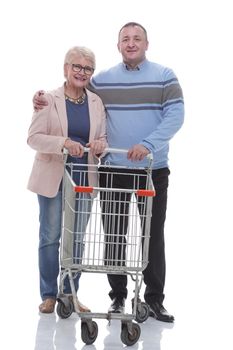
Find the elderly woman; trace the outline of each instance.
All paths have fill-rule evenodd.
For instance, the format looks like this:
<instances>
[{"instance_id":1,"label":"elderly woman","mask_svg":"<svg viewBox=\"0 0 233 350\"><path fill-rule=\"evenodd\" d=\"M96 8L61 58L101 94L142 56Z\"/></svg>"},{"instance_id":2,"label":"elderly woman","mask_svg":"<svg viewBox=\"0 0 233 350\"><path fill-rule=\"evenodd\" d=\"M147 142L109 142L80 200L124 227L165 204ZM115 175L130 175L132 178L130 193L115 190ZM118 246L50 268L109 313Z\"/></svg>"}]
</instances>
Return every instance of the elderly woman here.
<instances>
[{"instance_id":1,"label":"elderly woman","mask_svg":"<svg viewBox=\"0 0 233 350\"><path fill-rule=\"evenodd\" d=\"M62 87L45 94L49 104L42 110L34 112L28 134L27 142L36 152L35 158L27 189L37 193L39 205L39 257L40 291L42 302L39 307L39 311L43 313L50 313L54 311L58 290L57 282L59 271L59 245L61 234L62 196L61 186L64 169L63 152L64 147L68 150L70 161L77 163L98 163L97 156L101 154L106 146L105 110L101 99L95 94L86 89L95 68L95 57L92 51L84 47L72 47L65 56L64 69L65 82ZM72 294L67 276L64 282L64 294ZM90 310L78 301L79 310L84 312ZM77 292L80 275L75 275L74 284ZM97 180L88 176L88 180L93 186ZM90 152L84 154L84 146L90 148Z\"/></svg>"}]
</instances>

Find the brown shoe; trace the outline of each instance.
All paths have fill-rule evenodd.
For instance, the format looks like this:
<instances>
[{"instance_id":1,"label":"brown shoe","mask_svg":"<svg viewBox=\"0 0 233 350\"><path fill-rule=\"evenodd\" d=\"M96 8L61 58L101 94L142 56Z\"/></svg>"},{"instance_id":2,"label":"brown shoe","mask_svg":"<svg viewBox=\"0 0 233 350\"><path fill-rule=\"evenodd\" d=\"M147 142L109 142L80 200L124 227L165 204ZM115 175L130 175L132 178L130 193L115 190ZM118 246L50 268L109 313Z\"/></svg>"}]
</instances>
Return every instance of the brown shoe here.
<instances>
[{"instance_id":1,"label":"brown shoe","mask_svg":"<svg viewBox=\"0 0 233 350\"><path fill-rule=\"evenodd\" d=\"M91 311L88 307L84 305L77 299L78 306L79 312L90 312Z\"/></svg>"},{"instance_id":2,"label":"brown shoe","mask_svg":"<svg viewBox=\"0 0 233 350\"><path fill-rule=\"evenodd\" d=\"M91 310L86 306L81 303L78 299L77 297L78 311L79 312L90 312ZM70 301L74 304L73 301L73 297L74 296L70 295L68 297Z\"/></svg>"},{"instance_id":3,"label":"brown shoe","mask_svg":"<svg viewBox=\"0 0 233 350\"><path fill-rule=\"evenodd\" d=\"M42 313L53 313L54 311L56 300L51 298L48 298L44 300L39 306L39 311Z\"/></svg>"}]
</instances>

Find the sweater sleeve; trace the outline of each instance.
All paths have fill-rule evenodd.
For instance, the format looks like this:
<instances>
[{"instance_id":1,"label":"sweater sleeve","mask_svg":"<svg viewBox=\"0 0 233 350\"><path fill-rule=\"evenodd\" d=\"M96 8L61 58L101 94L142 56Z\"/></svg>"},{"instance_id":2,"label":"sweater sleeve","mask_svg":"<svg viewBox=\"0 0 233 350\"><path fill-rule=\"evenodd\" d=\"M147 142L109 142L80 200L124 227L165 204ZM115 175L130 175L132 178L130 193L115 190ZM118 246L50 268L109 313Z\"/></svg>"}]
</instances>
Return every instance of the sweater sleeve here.
<instances>
[{"instance_id":1,"label":"sweater sleeve","mask_svg":"<svg viewBox=\"0 0 233 350\"><path fill-rule=\"evenodd\" d=\"M156 129L139 143L143 145L152 152L156 152L163 148L172 138L181 127L184 121L184 110L183 93L176 76L171 69L165 68L163 74L163 78L164 84L162 98L162 116L161 121L158 125Z\"/></svg>"}]
</instances>

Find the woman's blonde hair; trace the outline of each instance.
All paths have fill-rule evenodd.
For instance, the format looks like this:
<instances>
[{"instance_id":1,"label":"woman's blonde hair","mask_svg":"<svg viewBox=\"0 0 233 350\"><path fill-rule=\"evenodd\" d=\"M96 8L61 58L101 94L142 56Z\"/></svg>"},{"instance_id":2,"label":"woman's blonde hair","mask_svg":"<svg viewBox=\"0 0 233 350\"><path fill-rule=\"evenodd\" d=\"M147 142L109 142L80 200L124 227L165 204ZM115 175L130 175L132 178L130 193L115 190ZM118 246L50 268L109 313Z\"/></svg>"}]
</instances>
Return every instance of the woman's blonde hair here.
<instances>
[{"instance_id":1,"label":"woman's blonde hair","mask_svg":"<svg viewBox=\"0 0 233 350\"><path fill-rule=\"evenodd\" d=\"M75 46L71 48L70 48L66 54L65 56L64 63L64 64L69 63L71 63L74 56L80 56L84 57L89 60L92 64L92 66L95 70L96 66L95 54L93 52L93 51L86 47L82 46Z\"/></svg>"}]
</instances>

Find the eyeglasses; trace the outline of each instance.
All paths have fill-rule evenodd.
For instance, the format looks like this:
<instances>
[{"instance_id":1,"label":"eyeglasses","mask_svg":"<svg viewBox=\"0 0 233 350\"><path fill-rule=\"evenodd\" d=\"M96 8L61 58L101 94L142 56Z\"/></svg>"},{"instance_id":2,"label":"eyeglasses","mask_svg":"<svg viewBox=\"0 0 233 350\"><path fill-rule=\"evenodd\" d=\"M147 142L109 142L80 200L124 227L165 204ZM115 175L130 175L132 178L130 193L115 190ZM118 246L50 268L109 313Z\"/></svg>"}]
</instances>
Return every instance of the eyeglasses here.
<instances>
[{"instance_id":1,"label":"eyeglasses","mask_svg":"<svg viewBox=\"0 0 233 350\"><path fill-rule=\"evenodd\" d=\"M79 64L71 64L72 68L73 71L76 72L81 72L83 70L86 75L90 75L93 74L94 70L95 69L89 66L83 66Z\"/></svg>"}]
</instances>

